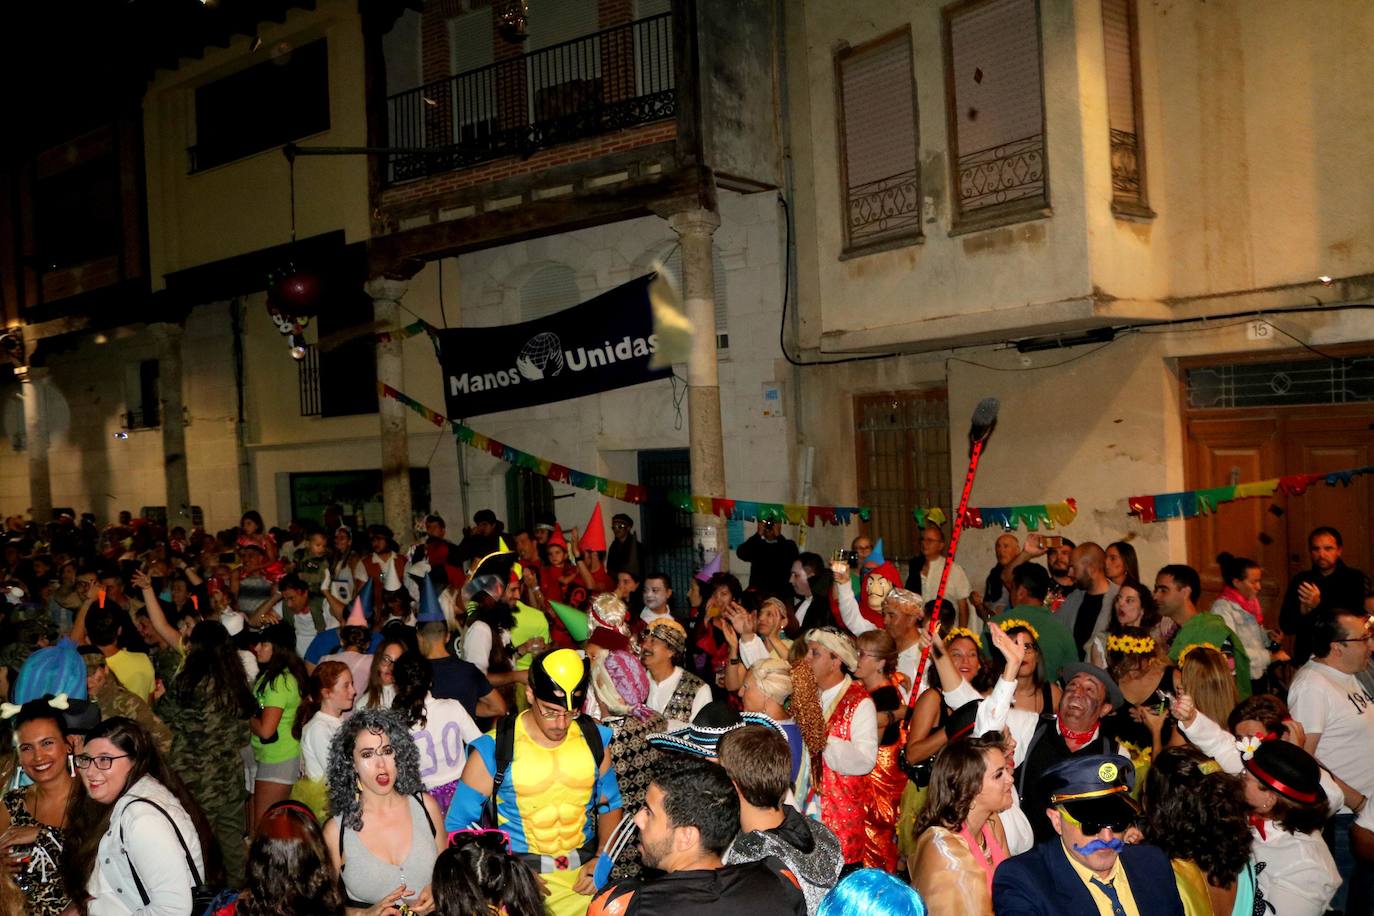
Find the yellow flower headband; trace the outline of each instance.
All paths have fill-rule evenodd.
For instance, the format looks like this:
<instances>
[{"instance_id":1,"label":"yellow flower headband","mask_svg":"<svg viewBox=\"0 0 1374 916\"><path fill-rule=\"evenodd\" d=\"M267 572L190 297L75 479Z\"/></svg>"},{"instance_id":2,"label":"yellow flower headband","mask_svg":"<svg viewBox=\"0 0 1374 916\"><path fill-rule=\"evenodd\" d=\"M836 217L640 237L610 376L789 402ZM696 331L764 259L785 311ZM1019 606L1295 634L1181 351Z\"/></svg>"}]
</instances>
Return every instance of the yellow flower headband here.
<instances>
[{"instance_id":1,"label":"yellow flower headband","mask_svg":"<svg viewBox=\"0 0 1374 916\"><path fill-rule=\"evenodd\" d=\"M982 642L980 637L970 629L962 627L954 627L947 631L942 639L948 644L957 638L964 637L972 640L978 648L982 649Z\"/></svg>"},{"instance_id":2,"label":"yellow flower headband","mask_svg":"<svg viewBox=\"0 0 1374 916\"><path fill-rule=\"evenodd\" d=\"M1109 635L1106 646L1108 652L1118 652L1126 654L1150 654L1154 652L1156 644L1153 638L1149 636L1140 637Z\"/></svg>"},{"instance_id":3,"label":"yellow flower headband","mask_svg":"<svg viewBox=\"0 0 1374 916\"><path fill-rule=\"evenodd\" d=\"M1184 662L1189 654L1195 650L1200 649L1209 649L1219 654L1223 654L1221 650L1213 644L1206 642L1201 642L1190 645L1183 650L1180 655L1178 661L1180 665Z\"/></svg>"},{"instance_id":4,"label":"yellow flower headband","mask_svg":"<svg viewBox=\"0 0 1374 916\"><path fill-rule=\"evenodd\" d=\"M1037 630L1028 621L1021 619L1006 619L997 624L1004 632L1008 632L1013 629L1020 628L1025 629L1031 636L1034 641L1039 642L1039 635Z\"/></svg>"}]
</instances>

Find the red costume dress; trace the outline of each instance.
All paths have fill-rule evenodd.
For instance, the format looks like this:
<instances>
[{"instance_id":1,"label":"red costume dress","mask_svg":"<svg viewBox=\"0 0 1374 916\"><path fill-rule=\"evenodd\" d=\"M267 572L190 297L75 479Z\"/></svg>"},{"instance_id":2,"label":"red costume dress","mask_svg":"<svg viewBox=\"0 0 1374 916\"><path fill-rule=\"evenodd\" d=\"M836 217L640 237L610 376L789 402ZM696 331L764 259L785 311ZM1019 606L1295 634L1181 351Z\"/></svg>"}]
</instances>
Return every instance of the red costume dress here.
<instances>
[{"instance_id":1,"label":"red costume dress","mask_svg":"<svg viewBox=\"0 0 1374 916\"><path fill-rule=\"evenodd\" d=\"M864 821L865 842L863 854L863 866L893 872L897 865L896 827L900 812L900 801L908 779L899 766L899 756L904 753L906 738L906 723L893 723L884 729L880 739L875 767L865 778L870 795ZM906 680L901 674L894 674L889 677L889 683L872 694L876 709L881 712L901 711L903 704L901 699Z\"/></svg>"},{"instance_id":2,"label":"red costume dress","mask_svg":"<svg viewBox=\"0 0 1374 916\"><path fill-rule=\"evenodd\" d=\"M865 819L870 793L866 775L851 776L838 773L824 762L821 783L821 804L822 822L834 832L839 839L844 863L863 862L865 847ZM852 681L827 716L829 738L847 741L851 739L852 720L858 704L869 696L861 681Z\"/></svg>"}]
</instances>

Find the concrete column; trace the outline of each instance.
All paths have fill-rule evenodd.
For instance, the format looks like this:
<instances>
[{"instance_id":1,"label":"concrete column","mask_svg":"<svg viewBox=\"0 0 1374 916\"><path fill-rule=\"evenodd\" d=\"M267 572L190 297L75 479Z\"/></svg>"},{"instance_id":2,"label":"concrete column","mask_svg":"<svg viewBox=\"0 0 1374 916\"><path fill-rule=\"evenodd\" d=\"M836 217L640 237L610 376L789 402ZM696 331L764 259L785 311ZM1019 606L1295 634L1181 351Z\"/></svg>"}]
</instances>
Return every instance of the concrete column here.
<instances>
[{"instance_id":1,"label":"concrete column","mask_svg":"<svg viewBox=\"0 0 1374 916\"><path fill-rule=\"evenodd\" d=\"M22 366L15 369L15 374L20 380L25 421L31 517L42 524L51 520L53 507L48 455L49 449L49 434L46 410L47 379L49 371L46 367Z\"/></svg>"},{"instance_id":2,"label":"concrete column","mask_svg":"<svg viewBox=\"0 0 1374 916\"><path fill-rule=\"evenodd\" d=\"M183 394L182 325L174 323L154 323L148 328L159 343L158 358L159 362L160 418L164 453L165 501L169 529L180 524L190 529L192 521L185 428L185 416Z\"/></svg>"},{"instance_id":3,"label":"concrete column","mask_svg":"<svg viewBox=\"0 0 1374 916\"><path fill-rule=\"evenodd\" d=\"M406 423L406 408L394 399L381 397L379 403L380 438L381 442L384 521L400 542L412 525L411 493L409 479L410 462ZM400 300L407 288L405 282L376 277L368 282L366 288L373 301L375 318L379 331L397 331L400 326ZM394 336L389 341L376 343L377 380L398 390L404 390L403 342Z\"/></svg>"},{"instance_id":4,"label":"concrete column","mask_svg":"<svg viewBox=\"0 0 1374 916\"><path fill-rule=\"evenodd\" d=\"M694 495L726 496L726 486L717 363L712 245L714 231L719 225L719 216L711 211L698 209L680 212L669 217L669 224L680 238L684 306L694 331L694 341L687 368L691 490ZM694 543L704 559L715 553L721 554L723 570L728 568L729 554L724 523L718 516L693 513Z\"/></svg>"}]
</instances>

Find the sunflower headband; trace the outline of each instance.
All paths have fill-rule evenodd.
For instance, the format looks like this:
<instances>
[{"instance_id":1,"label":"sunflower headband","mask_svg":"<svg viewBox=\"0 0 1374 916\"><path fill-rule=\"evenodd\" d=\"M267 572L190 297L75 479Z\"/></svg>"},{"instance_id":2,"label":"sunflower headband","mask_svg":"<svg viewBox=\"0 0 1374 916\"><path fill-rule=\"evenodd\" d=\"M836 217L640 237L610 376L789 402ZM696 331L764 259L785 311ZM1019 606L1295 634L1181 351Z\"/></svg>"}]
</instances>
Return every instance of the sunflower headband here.
<instances>
[{"instance_id":1,"label":"sunflower headband","mask_svg":"<svg viewBox=\"0 0 1374 916\"><path fill-rule=\"evenodd\" d=\"M1004 632L1009 632L1013 629L1021 628L1027 631L1037 643L1039 640L1039 634L1035 627L1028 621L1021 619L1006 619L997 624Z\"/></svg>"},{"instance_id":2,"label":"sunflower headband","mask_svg":"<svg viewBox=\"0 0 1374 916\"><path fill-rule=\"evenodd\" d=\"M1155 640L1149 636L1135 637L1123 635L1108 635L1106 647L1108 652L1117 652L1125 654L1152 654L1156 648Z\"/></svg>"},{"instance_id":3,"label":"sunflower headband","mask_svg":"<svg viewBox=\"0 0 1374 916\"><path fill-rule=\"evenodd\" d=\"M946 643L951 643L954 639L962 637L971 639L978 648L982 649L982 642L980 637L970 629L963 627L955 627L950 629L945 633L943 638Z\"/></svg>"},{"instance_id":4,"label":"sunflower headband","mask_svg":"<svg viewBox=\"0 0 1374 916\"><path fill-rule=\"evenodd\" d=\"M1184 662L1189 654L1195 650L1202 649L1209 649L1219 654L1223 654L1221 649L1213 644L1206 642L1201 642L1190 645L1183 650L1180 655L1178 661L1180 665Z\"/></svg>"}]
</instances>

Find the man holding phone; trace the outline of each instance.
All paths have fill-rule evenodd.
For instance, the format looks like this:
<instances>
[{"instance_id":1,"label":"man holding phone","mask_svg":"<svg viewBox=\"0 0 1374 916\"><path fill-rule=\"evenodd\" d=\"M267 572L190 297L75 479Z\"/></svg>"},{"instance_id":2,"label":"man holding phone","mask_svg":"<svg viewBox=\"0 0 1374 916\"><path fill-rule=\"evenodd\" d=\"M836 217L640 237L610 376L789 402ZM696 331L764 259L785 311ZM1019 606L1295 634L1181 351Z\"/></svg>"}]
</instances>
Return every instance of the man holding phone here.
<instances>
[{"instance_id":1,"label":"man holding phone","mask_svg":"<svg viewBox=\"0 0 1374 916\"><path fill-rule=\"evenodd\" d=\"M774 519L758 519L756 533L739 546L736 552L739 559L750 564L749 587L760 589L771 595L785 597L792 594L789 578L793 564L799 554L796 544L782 535L779 522Z\"/></svg>"}]
</instances>

